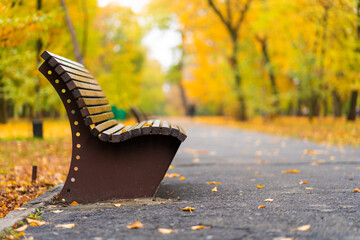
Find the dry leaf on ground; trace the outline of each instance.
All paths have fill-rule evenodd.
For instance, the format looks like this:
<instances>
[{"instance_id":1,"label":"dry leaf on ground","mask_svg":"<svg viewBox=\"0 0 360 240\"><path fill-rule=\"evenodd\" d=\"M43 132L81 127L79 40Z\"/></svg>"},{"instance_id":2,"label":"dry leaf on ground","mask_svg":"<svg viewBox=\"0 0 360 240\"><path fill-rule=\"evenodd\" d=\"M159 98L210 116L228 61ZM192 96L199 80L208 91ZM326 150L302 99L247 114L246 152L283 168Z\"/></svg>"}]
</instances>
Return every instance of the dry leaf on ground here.
<instances>
[{"instance_id":1,"label":"dry leaf on ground","mask_svg":"<svg viewBox=\"0 0 360 240\"><path fill-rule=\"evenodd\" d=\"M140 221L136 221L134 222L130 225L127 225L127 228L130 229L137 229L144 228L144 226Z\"/></svg>"},{"instance_id":2,"label":"dry leaf on ground","mask_svg":"<svg viewBox=\"0 0 360 240\"><path fill-rule=\"evenodd\" d=\"M308 182L306 181L300 181L299 184L302 184L300 185L304 184L308 184Z\"/></svg>"},{"instance_id":3,"label":"dry leaf on ground","mask_svg":"<svg viewBox=\"0 0 360 240\"><path fill-rule=\"evenodd\" d=\"M174 232L174 230L172 229L160 228L156 229L159 230L157 231L163 234L170 234Z\"/></svg>"},{"instance_id":4,"label":"dry leaf on ground","mask_svg":"<svg viewBox=\"0 0 360 240\"><path fill-rule=\"evenodd\" d=\"M183 211L187 211L191 212L195 210L195 208L189 207L190 206L186 207L180 210Z\"/></svg>"},{"instance_id":5,"label":"dry leaf on ground","mask_svg":"<svg viewBox=\"0 0 360 240\"><path fill-rule=\"evenodd\" d=\"M356 192L360 192L360 189L357 188L352 191Z\"/></svg>"},{"instance_id":6,"label":"dry leaf on ground","mask_svg":"<svg viewBox=\"0 0 360 240\"><path fill-rule=\"evenodd\" d=\"M273 199L266 199L263 201L268 202L273 202Z\"/></svg>"},{"instance_id":7,"label":"dry leaf on ground","mask_svg":"<svg viewBox=\"0 0 360 240\"><path fill-rule=\"evenodd\" d=\"M311 227L311 225L304 225L302 226L301 226L297 228L296 229L296 230L301 231L308 231Z\"/></svg>"},{"instance_id":8,"label":"dry leaf on ground","mask_svg":"<svg viewBox=\"0 0 360 240\"><path fill-rule=\"evenodd\" d=\"M258 208L259 209L267 207L264 205L260 205Z\"/></svg>"},{"instance_id":9,"label":"dry leaf on ground","mask_svg":"<svg viewBox=\"0 0 360 240\"><path fill-rule=\"evenodd\" d=\"M25 210L28 208L24 208L18 207L19 208L14 209L20 211Z\"/></svg>"},{"instance_id":10,"label":"dry leaf on ground","mask_svg":"<svg viewBox=\"0 0 360 240\"><path fill-rule=\"evenodd\" d=\"M210 185L217 184L221 184L221 182L211 181L213 182L208 182L206 183Z\"/></svg>"},{"instance_id":11,"label":"dry leaf on ground","mask_svg":"<svg viewBox=\"0 0 360 240\"><path fill-rule=\"evenodd\" d=\"M28 225L24 225L18 228L14 229L14 231L21 232L25 231L27 229Z\"/></svg>"},{"instance_id":12,"label":"dry leaf on ground","mask_svg":"<svg viewBox=\"0 0 360 240\"><path fill-rule=\"evenodd\" d=\"M65 224L55 225L56 228L69 229L70 229L74 228L76 224L72 223L68 224Z\"/></svg>"},{"instance_id":13,"label":"dry leaf on ground","mask_svg":"<svg viewBox=\"0 0 360 240\"><path fill-rule=\"evenodd\" d=\"M262 189L264 186L265 185L257 185L257 188Z\"/></svg>"},{"instance_id":14,"label":"dry leaf on ground","mask_svg":"<svg viewBox=\"0 0 360 240\"><path fill-rule=\"evenodd\" d=\"M293 173L300 173L300 171L295 169L290 169L292 170L285 170L281 172L282 174Z\"/></svg>"},{"instance_id":15,"label":"dry leaf on ground","mask_svg":"<svg viewBox=\"0 0 360 240\"><path fill-rule=\"evenodd\" d=\"M210 191L215 192L217 192L218 191L216 186Z\"/></svg>"},{"instance_id":16,"label":"dry leaf on ground","mask_svg":"<svg viewBox=\"0 0 360 240\"><path fill-rule=\"evenodd\" d=\"M26 221L30 224L30 226L34 227L32 226L41 226L49 223L46 223L48 222L33 219L27 218L26 217Z\"/></svg>"},{"instance_id":17,"label":"dry leaf on ground","mask_svg":"<svg viewBox=\"0 0 360 240\"><path fill-rule=\"evenodd\" d=\"M116 207L119 207L123 204L117 203L113 205Z\"/></svg>"},{"instance_id":18,"label":"dry leaf on ground","mask_svg":"<svg viewBox=\"0 0 360 240\"><path fill-rule=\"evenodd\" d=\"M165 178L176 178L180 176L180 174L176 173L166 173L165 176Z\"/></svg>"},{"instance_id":19,"label":"dry leaf on ground","mask_svg":"<svg viewBox=\"0 0 360 240\"><path fill-rule=\"evenodd\" d=\"M194 225L196 226L191 226L191 230L195 230L206 229L212 228L210 226L198 225Z\"/></svg>"},{"instance_id":20,"label":"dry leaf on ground","mask_svg":"<svg viewBox=\"0 0 360 240\"><path fill-rule=\"evenodd\" d=\"M185 180L186 178L183 176L182 176L178 179L181 181Z\"/></svg>"},{"instance_id":21,"label":"dry leaf on ground","mask_svg":"<svg viewBox=\"0 0 360 240\"><path fill-rule=\"evenodd\" d=\"M62 210L55 210L50 212L54 213L62 213L64 211Z\"/></svg>"},{"instance_id":22,"label":"dry leaf on ground","mask_svg":"<svg viewBox=\"0 0 360 240\"><path fill-rule=\"evenodd\" d=\"M73 206L80 205L75 201L74 201L69 205Z\"/></svg>"}]
</instances>

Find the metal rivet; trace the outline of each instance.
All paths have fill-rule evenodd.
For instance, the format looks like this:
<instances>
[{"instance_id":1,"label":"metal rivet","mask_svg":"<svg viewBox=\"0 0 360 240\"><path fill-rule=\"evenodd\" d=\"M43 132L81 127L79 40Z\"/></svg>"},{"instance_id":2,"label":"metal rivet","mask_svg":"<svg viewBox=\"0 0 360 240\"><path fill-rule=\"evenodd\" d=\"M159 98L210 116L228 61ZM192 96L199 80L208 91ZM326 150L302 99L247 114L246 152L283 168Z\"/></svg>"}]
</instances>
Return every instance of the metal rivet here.
<instances>
[{"instance_id":1,"label":"metal rivet","mask_svg":"<svg viewBox=\"0 0 360 240\"><path fill-rule=\"evenodd\" d=\"M77 144L76 146L77 148L81 148L81 144Z\"/></svg>"},{"instance_id":2,"label":"metal rivet","mask_svg":"<svg viewBox=\"0 0 360 240\"><path fill-rule=\"evenodd\" d=\"M76 155L76 159L79 160L80 159L80 155Z\"/></svg>"},{"instance_id":3,"label":"metal rivet","mask_svg":"<svg viewBox=\"0 0 360 240\"><path fill-rule=\"evenodd\" d=\"M74 167L74 171L78 171L78 167Z\"/></svg>"},{"instance_id":4,"label":"metal rivet","mask_svg":"<svg viewBox=\"0 0 360 240\"><path fill-rule=\"evenodd\" d=\"M78 125L78 121L74 121L74 125Z\"/></svg>"},{"instance_id":5,"label":"metal rivet","mask_svg":"<svg viewBox=\"0 0 360 240\"><path fill-rule=\"evenodd\" d=\"M59 82L58 78L57 80L56 78L55 83L58 84Z\"/></svg>"},{"instance_id":6,"label":"metal rivet","mask_svg":"<svg viewBox=\"0 0 360 240\"><path fill-rule=\"evenodd\" d=\"M71 182L75 182L75 178L71 178Z\"/></svg>"},{"instance_id":7,"label":"metal rivet","mask_svg":"<svg viewBox=\"0 0 360 240\"><path fill-rule=\"evenodd\" d=\"M71 99L67 99L67 103L71 103Z\"/></svg>"},{"instance_id":8,"label":"metal rivet","mask_svg":"<svg viewBox=\"0 0 360 240\"><path fill-rule=\"evenodd\" d=\"M71 114L75 114L75 110L71 110Z\"/></svg>"},{"instance_id":9,"label":"metal rivet","mask_svg":"<svg viewBox=\"0 0 360 240\"><path fill-rule=\"evenodd\" d=\"M52 71L50 69L47 73L49 74L47 75L51 75L52 73Z\"/></svg>"},{"instance_id":10,"label":"metal rivet","mask_svg":"<svg viewBox=\"0 0 360 240\"><path fill-rule=\"evenodd\" d=\"M80 136L80 132L76 132L76 136L79 137Z\"/></svg>"}]
</instances>

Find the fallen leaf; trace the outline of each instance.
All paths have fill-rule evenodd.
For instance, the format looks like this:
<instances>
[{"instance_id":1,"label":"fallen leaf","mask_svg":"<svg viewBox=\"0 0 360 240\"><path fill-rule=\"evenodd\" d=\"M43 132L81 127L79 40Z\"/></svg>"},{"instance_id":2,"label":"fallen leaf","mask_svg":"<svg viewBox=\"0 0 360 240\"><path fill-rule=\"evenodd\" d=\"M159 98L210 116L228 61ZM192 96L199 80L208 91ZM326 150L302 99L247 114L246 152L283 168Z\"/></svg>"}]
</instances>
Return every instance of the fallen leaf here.
<instances>
[{"instance_id":1,"label":"fallen leaf","mask_svg":"<svg viewBox=\"0 0 360 240\"><path fill-rule=\"evenodd\" d=\"M221 184L221 182L217 182L213 181L212 182L208 182L206 183L210 185L217 184Z\"/></svg>"},{"instance_id":2,"label":"fallen leaf","mask_svg":"<svg viewBox=\"0 0 360 240\"><path fill-rule=\"evenodd\" d=\"M360 191L357 187L355 190L354 188L354 192L360 192Z\"/></svg>"},{"instance_id":3,"label":"fallen leaf","mask_svg":"<svg viewBox=\"0 0 360 240\"><path fill-rule=\"evenodd\" d=\"M55 225L56 228L69 229L75 228L73 227L77 224L71 223L69 224L65 224Z\"/></svg>"},{"instance_id":4,"label":"fallen leaf","mask_svg":"<svg viewBox=\"0 0 360 240\"><path fill-rule=\"evenodd\" d=\"M26 210L28 208L24 208L18 207L20 208L16 208L15 210L22 211L22 210Z\"/></svg>"},{"instance_id":5,"label":"fallen leaf","mask_svg":"<svg viewBox=\"0 0 360 240\"><path fill-rule=\"evenodd\" d=\"M116 207L119 207L123 204L117 203L113 205Z\"/></svg>"},{"instance_id":6,"label":"fallen leaf","mask_svg":"<svg viewBox=\"0 0 360 240\"><path fill-rule=\"evenodd\" d=\"M34 227L32 226L41 226L47 224L47 222L33 219L27 218L26 217L26 221L30 224L30 226Z\"/></svg>"},{"instance_id":7,"label":"fallen leaf","mask_svg":"<svg viewBox=\"0 0 360 240\"><path fill-rule=\"evenodd\" d=\"M190 206L184 208L180 211L189 211L191 214L193 210L194 212L195 208L189 207Z\"/></svg>"},{"instance_id":8,"label":"fallen leaf","mask_svg":"<svg viewBox=\"0 0 360 240\"><path fill-rule=\"evenodd\" d=\"M182 176L178 179L182 181L186 179L184 176Z\"/></svg>"},{"instance_id":9,"label":"fallen leaf","mask_svg":"<svg viewBox=\"0 0 360 240\"><path fill-rule=\"evenodd\" d=\"M291 169L293 170L285 170L281 172L282 174L291 173L300 173L300 171L295 169Z\"/></svg>"},{"instance_id":10,"label":"fallen leaf","mask_svg":"<svg viewBox=\"0 0 360 240\"><path fill-rule=\"evenodd\" d=\"M308 184L308 182L306 181L300 181L299 184Z\"/></svg>"},{"instance_id":11,"label":"fallen leaf","mask_svg":"<svg viewBox=\"0 0 360 240\"><path fill-rule=\"evenodd\" d=\"M28 225L24 225L18 228L14 229L14 231L21 232L25 231L27 229Z\"/></svg>"},{"instance_id":12,"label":"fallen leaf","mask_svg":"<svg viewBox=\"0 0 360 240\"><path fill-rule=\"evenodd\" d=\"M136 221L134 222L130 225L127 225L127 228L130 229L137 229L144 228L144 226L140 221Z\"/></svg>"},{"instance_id":13,"label":"fallen leaf","mask_svg":"<svg viewBox=\"0 0 360 240\"><path fill-rule=\"evenodd\" d=\"M268 202L273 202L273 199L266 199L263 201Z\"/></svg>"},{"instance_id":14,"label":"fallen leaf","mask_svg":"<svg viewBox=\"0 0 360 240\"><path fill-rule=\"evenodd\" d=\"M215 192L217 192L218 191L216 186L210 191Z\"/></svg>"},{"instance_id":15,"label":"fallen leaf","mask_svg":"<svg viewBox=\"0 0 360 240\"><path fill-rule=\"evenodd\" d=\"M201 162L200 161L200 159L199 158L195 158L191 161L195 163Z\"/></svg>"},{"instance_id":16,"label":"fallen leaf","mask_svg":"<svg viewBox=\"0 0 360 240\"><path fill-rule=\"evenodd\" d=\"M170 169L174 169L176 167L174 165L170 165L169 168Z\"/></svg>"},{"instance_id":17,"label":"fallen leaf","mask_svg":"<svg viewBox=\"0 0 360 240\"><path fill-rule=\"evenodd\" d=\"M255 154L257 156L261 156L262 154L262 152L260 151L256 151Z\"/></svg>"},{"instance_id":18,"label":"fallen leaf","mask_svg":"<svg viewBox=\"0 0 360 240\"><path fill-rule=\"evenodd\" d=\"M360 167L356 167L357 170L360 170Z\"/></svg>"},{"instance_id":19,"label":"fallen leaf","mask_svg":"<svg viewBox=\"0 0 360 240\"><path fill-rule=\"evenodd\" d=\"M62 210L55 210L50 212L54 213L60 213L64 211Z\"/></svg>"},{"instance_id":20,"label":"fallen leaf","mask_svg":"<svg viewBox=\"0 0 360 240\"><path fill-rule=\"evenodd\" d=\"M260 205L258 208L259 209L267 207L264 205Z\"/></svg>"},{"instance_id":21,"label":"fallen leaf","mask_svg":"<svg viewBox=\"0 0 360 240\"><path fill-rule=\"evenodd\" d=\"M69 205L73 206L80 205L75 201L74 201Z\"/></svg>"},{"instance_id":22,"label":"fallen leaf","mask_svg":"<svg viewBox=\"0 0 360 240\"><path fill-rule=\"evenodd\" d=\"M265 185L257 185L257 188L262 189L264 186Z\"/></svg>"},{"instance_id":23,"label":"fallen leaf","mask_svg":"<svg viewBox=\"0 0 360 240\"><path fill-rule=\"evenodd\" d=\"M304 189L311 190L314 188L308 187L307 187Z\"/></svg>"},{"instance_id":24,"label":"fallen leaf","mask_svg":"<svg viewBox=\"0 0 360 240\"><path fill-rule=\"evenodd\" d=\"M176 178L180 176L180 174L176 173L166 173L165 176L165 178Z\"/></svg>"},{"instance_id":25,"label":"fallen leaf","mask_svg":"<svg viewBox=\"0 0 360 240\"><path fill-rule=\"evenodd\" d=\"M191 230L195 230L206 229L212 228L210 226L198 225L194 225L196 226L191 226Z\"/></svg>"},{"instance_id":26,"label":"fallen leaf","mask_svg":"<svg viewBox=\"0 0 360 240\"><path fill-rule=\"evenodd\" d=\"M296 229L296 230L301 231L308 231L311 227L311 225L304 225L302 226L301 226L297 228Z\"/></svg>"},{"instance_id":27,"label":"fallen leaf","mask_svg":"<svg viewBox=\"0 0 360 240\"><path fill-rule=\"evenodd\" d=\"M156 229L159 230L157 231L163 234L170 234L174 232L174 230L172 229L160 228Z\"/></svg>"}]
</instances>

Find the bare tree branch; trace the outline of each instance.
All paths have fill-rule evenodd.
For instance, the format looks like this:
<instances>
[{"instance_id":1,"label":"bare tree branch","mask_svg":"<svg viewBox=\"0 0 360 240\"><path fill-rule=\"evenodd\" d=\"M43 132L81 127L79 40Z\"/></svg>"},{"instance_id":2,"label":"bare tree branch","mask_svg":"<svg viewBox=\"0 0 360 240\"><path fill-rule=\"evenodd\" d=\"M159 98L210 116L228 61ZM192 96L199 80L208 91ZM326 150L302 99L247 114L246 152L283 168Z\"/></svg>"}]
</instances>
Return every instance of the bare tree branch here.
<instances>
[{"instance_id":1,"label":"bare tree branch","mask_svg":"<svg viewBox=\"0 0 360 240\"><path fill-rule=\"evenodd\" d=\"M240 17L237 23L235 28L237 32L238 29L239 31L239 29L245 18L247 12L248 12L250 5L252 1L253 0L247 0L247 1L244 7L240 12L241 12Z\"/></svg>"},{"instance_id":2,"label":"bare tree branch","mask_svg":"<svg viewBox=\"0 0 360 240\"><path fill-rule=\"evenodd\" d=\"M220 19L222 21L229 31L230 32L234 31L233 30L230 22L225 19L223 15L219 10L220 9L217 9L213 1L214 0L208 0L208 2L210 6L218 16Z\"/></svg>"}]
</instances>

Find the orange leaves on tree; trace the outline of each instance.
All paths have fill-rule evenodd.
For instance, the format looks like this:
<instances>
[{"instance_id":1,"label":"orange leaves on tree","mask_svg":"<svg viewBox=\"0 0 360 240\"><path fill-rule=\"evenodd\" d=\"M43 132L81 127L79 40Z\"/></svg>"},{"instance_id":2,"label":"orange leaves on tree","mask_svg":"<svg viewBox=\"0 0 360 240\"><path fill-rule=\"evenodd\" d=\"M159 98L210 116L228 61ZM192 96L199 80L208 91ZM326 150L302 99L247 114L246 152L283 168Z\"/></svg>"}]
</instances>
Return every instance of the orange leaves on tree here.
<instances>
[{"instance_id":1,"label":"orange leaves on tree","mask_svg":"<svg viewBox=\"0 0 360 240\"><path fill-rule=\"evenodd\" d=\"M137 229L144 228L144 226L140 221L136 221L134 222L130 225L127 225L127 228L130 229Z\"/></svg>"},{"instance_id":2,"label":"orange leaves on tree","mask_svg":"<svg viewBox=\"0 0 360 240\"><path fill-rule=\"evenodd\" d=\"M290 169L292 170L285 170L280 173L285 174L289 174L294 173L295 174L300 173L300 171L295 169Z\"/></svg>"}]
</instances>

